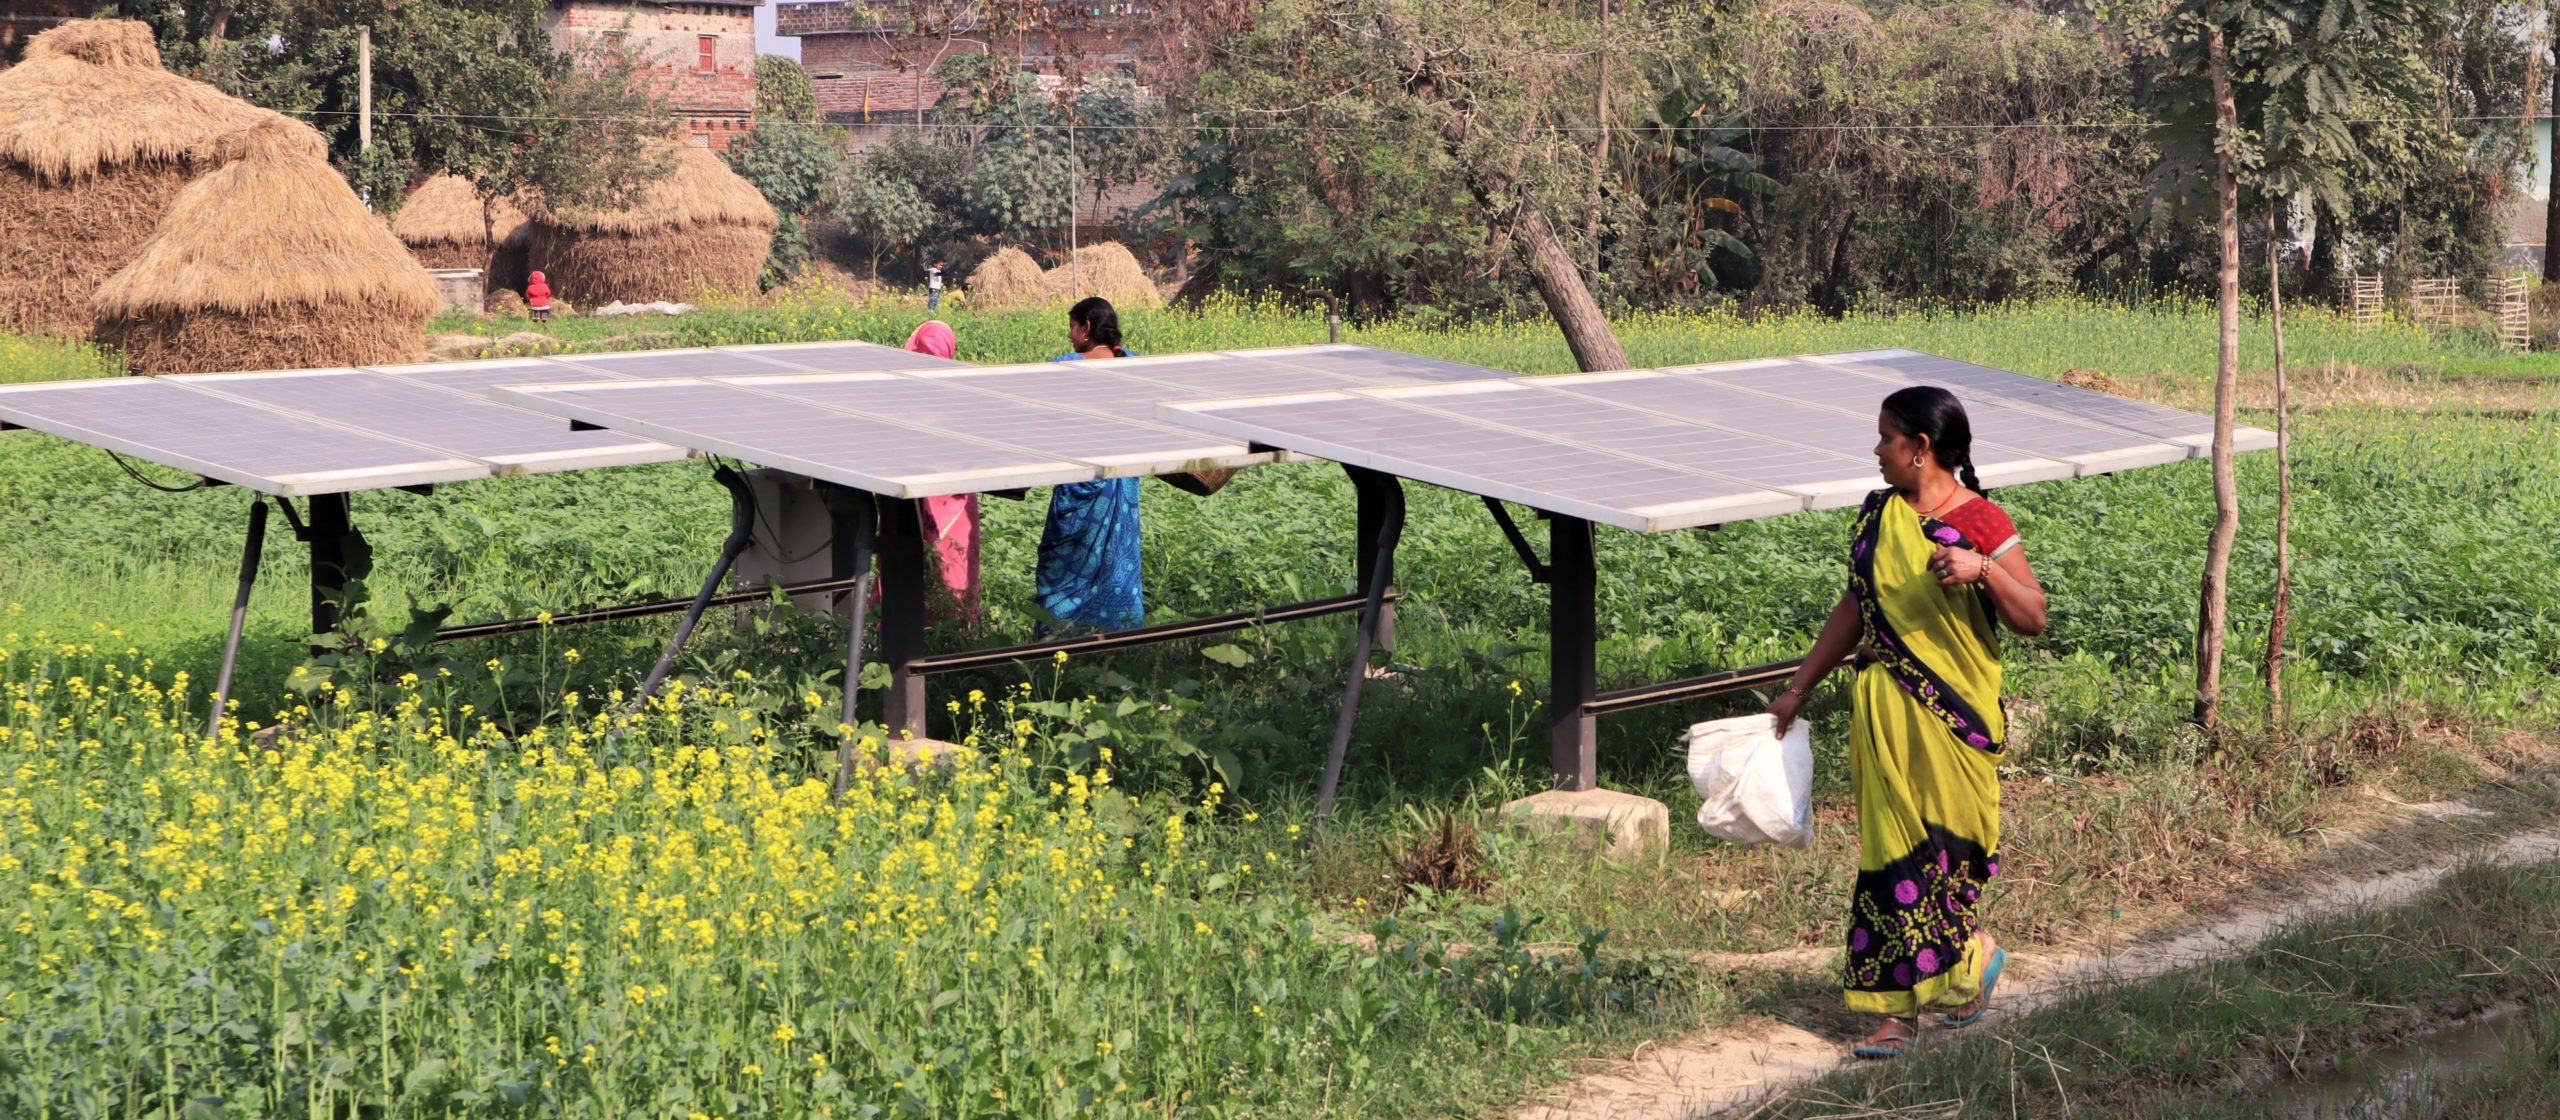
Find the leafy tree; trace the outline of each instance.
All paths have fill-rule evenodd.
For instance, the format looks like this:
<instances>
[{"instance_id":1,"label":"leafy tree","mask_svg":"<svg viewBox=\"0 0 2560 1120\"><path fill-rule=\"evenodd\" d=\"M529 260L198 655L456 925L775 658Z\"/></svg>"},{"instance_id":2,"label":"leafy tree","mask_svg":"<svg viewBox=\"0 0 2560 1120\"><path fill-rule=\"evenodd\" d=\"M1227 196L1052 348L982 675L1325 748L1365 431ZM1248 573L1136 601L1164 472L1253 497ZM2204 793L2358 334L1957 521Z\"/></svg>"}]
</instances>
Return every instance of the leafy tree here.
<instances>
[{"instance_id":1,"label":"leafy tree","mask_svg":"<svg viewBox=\"0 0 2560 1120\"><path fill-rule=\"evenodd\" d=\"M840 190L847 166L838 129L786 121L769 121L760 124L731 143L723 157L740 176L750 181L779 211L802 216L817 213L829 205Z\"/></svg>"},{"instance_id":2,"label":"leafy tree","mask_svg":"<svg viewBox=\"0 0 2560 1120\"><path fill-rule=\"evenodd\" d=\"M188 0L107 0L101 11L152 23L170 66L261 105L302 116L329 137L334 158L380 207L395 208L412 177L449 171L470 178L487 195L509 195L531 187L560 206L612 205L624 202L669 165L656 147L672 129L672 115L653 89L642 60L602 42L589 42L574 53L556 51L545 27L547 0L264 0L258 3L195 3ZM358 26L373 28L373 150L359 152Z\"/></svg>"},{"instance_id":3,"label":"leafy tree","mask_svg":"<svg viewBox=\"0 0 2560 1120\"><path fill-rule=\"evenodd\" d=\"M881 259L888 251L920 243L943 222L943 215L928 201L913 179L902 174L893 160L865 159L850 178L838 212L848 231L871 246L871 275L877 281Z\"/></svg>"},{"instance_id":4,"label":"leafy tree","mask_svg":"<svg viewBox=\"0 0 2560 1120\"><path fill-rule=\"evenodd\" d=\"M1022 236L1064 225L1070 218L1081 175L1064 127L1045 118L1049 115L1035 107L1022 113L1020 123L1005 123L989 129L962 181L962 191L971 219L989 232Z\"/></svg>"},{"instance_id":5,"label":"leafy tree","mask_svg":"<svg viewBox=\"0 0 2560 1120\"><path fill-rule=\"evenodd\" d=\"M797 61L780 55L760 54L756 61L754 76L756 93L755 114L759 121L768 122L778 121L812 125L823 123L811 74Z\"/></svg>"},{"instance_id":6,"label":"leafy tree","mask_svg":"<svg viewBox=\"0 0 2560 1120\"><path fill-rule=\"evenodd\" d=\"M1185 93L1206 115L1167 200L1220 268L1242 264L1251 275L1293 287L1311 281L1339 285L1363 302L1423 294L1435 280L1487 284L1506 268L1523 268L1585 369L1621 368L1626 357L1592 295L1556 215L1583 210L1589 199L1592 86L1599 58L1656 44L1685 14L1673 7L1631 10L1605 35L1583 12L1489 0L1280 0L1249 7L1200 0L1211 12L1183 17L1184 27L1203 27L1215 61Z\"/></svg>"}]
</instances>

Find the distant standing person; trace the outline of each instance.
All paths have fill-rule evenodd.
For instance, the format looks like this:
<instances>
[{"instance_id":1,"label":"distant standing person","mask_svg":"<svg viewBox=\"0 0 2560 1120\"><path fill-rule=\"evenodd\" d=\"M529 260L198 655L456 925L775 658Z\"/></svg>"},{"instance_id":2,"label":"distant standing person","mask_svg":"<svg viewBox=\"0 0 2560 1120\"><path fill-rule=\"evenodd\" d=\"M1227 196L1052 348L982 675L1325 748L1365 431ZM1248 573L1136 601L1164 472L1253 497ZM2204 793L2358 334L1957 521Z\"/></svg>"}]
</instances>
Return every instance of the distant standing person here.
<instances>
[{"instance_id":1,"label":"distant standing person","mask_svg":"<svg viewBox=\"0 0 2560 1120\"><path fill-rule=\"evenodd\" d=\"M1920 1014L1937 1009L1942 1027L1969 1026L1987 1009L2006 955L1977 924L1980 889L1998 872L2000 831L1998 761L2005 742L1999 626L2032 637L2046 626L2046 599L2006 512L1983 495L1970 456L1970 422L1955 395L1936 386L1915 386L1892 393L1882 402L1875 453L1888 488L1871 493L1854 523L1848 555L1848 585L1791 683L1769 707L1781 733L1796 719L1812 687L1855 653L1849 762L1859 817L1860 856L1853 888L1844 982L1848 1008L1883 1018L1852 1052L1862 1058L1897 1058L1915 1045Z\"/></svg>"},{"instance_id":2,"label":"distant standing person","mask_svg":"<svg viewBox=\"0 0 2560 1120\"><path fill-rule=\"evenodd\" d=\"M927 267L928 312L937 310L944 291L944 280L945 262L937 257Z\"/></svg>"},{"instance_id":3,"label":"distant standing person","mask_svg":"<svg viewBox=\"0 0 2560 1120\"><path fill-rule=\"evenodd\" d=\"M1056 485L1038 551L1036 590L1040 606L1061 623L1104 630L1130 629L1144 624L1138 478L1118 478ZM1069 352L1052 359L1057 362L1110 360L1133 356L1124 345L1115 307L1102 297L1088 297L1070 308L1068 323ZM1167 481L1189 492L1205 496L1223 486L1233 471L1213 470L1167 477Z\"/></svg>"},{"instance_id":4,"label":"distant standing person","mask_svg":"<svg viewBox=\"0 0 2560 1120\"><path fill-rule=\"evenodd\" d=\"M971 494L922 498L925 536L932 547L943 586L950 594L961 617L973 624L979 619L979 588L980 566L979 541L980 512L978 495ZM904 346L909 351L949 359L956 355L956 334L950 326L939 320L930 320L917 327Z\"/></svg>"},{"instance_id":5,"label":"distant standing person","mask_svg":"<svg viewBox=\"0 0 2560 1120\"><path fill-rule=\"evenodd\" d=\"M525 294L531 319L538 323L547 322L552 316L551 300L552 292L542 271L533 271L529 274Z\"/></svg>"}]
</instances>

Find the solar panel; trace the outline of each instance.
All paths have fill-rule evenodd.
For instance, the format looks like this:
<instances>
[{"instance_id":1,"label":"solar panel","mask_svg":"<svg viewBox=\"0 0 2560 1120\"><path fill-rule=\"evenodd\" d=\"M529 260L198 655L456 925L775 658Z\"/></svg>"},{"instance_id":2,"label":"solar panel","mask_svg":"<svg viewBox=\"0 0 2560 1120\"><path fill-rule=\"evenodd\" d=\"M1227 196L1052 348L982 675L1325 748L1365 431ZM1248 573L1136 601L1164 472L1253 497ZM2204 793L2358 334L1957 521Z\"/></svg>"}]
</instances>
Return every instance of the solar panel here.
<instances>
[{"instance_id":1,"label":"solar panel","mask_svg":"<svg viewBox=\"0 0 2560 1120\"><path fill-rule=\"evenodd\" d=\"M1970 395L1986 395L2012 405L2081 422L2101 424L2189 447L2199 454L2208 454L2213 440L2210 417L2044 379L1907 350L1884 350L1817 357L1806 359L1897 383L1936 384ZM2275 447L2275 433L2241 425L2235 432L2236 451L2266 450Z\"/></svg>"},{"instance_id":2,"label":"solar panel","mask_svg":"<svg viewBox=\"0 0 2560 1120\"><path fill-rule=\"evenodd\" d=\"M1323 392L1244 400L1179 402L1161 406L1163 415L1235 438L1269 444L1391 474L1638 531L1655 531L1768 516L1805 509L1807 497L1505 427L1492 426L1417 405L1393 389L1361 392Z\"/></svg>"},{"instance_id":3,"label":"solar panel","mask_svg":"<svg viewBox=\"0 0 2560 1120\"><path fill-rule=\"evenodd\" d=\"M549 360L575 368L635 379L692 378L800 372L804 367L738 350L690 349L673 349L650 351L601 354L567 354L554 356Z\"/></svg>"},{"instance_id":4,"label":"solar panel","mask_svg":"<svg viewBox=\"0 0 2560 1120\"><path fill-rule=\"evenodd\" d=\"M714 348L723 353L747 355L758 359L816 372L860 372L884 370L945 368L963 364L955 361L893 347L858 341L827 341L722 347Z\"/></svg>"},{"instance_id":5,"label":"solar panel","mask_svg":"<svg viewBox=\"0 0 2560 1120\"><path fill-rule=\"evenodd\" d=\"M1978 447L2012 449L2037 457L2071 464L2083 475L2175 462L2192 457L2194 448L2111 427L2089 424L2039 411L2028 411L1978 392L1960 392ZM1802 359L1793 359L1672 369L1664 372L1726 386L1761 397L1787 400L1872 422L1878 402L1897 385L1836 366Z\"/></svg>"},{"instance_id":6,"label":"solar panel","mask_svg":"<svg viewBox=\"0 0 2560 1120\"><path fill-rule=\"evenodd\" d=\"M729 382L695 379L507 387L493 393L502 402L683 446L729 456L892 497L912 498L1092 480L1097 473L1092 466L978 440L962 435L823 408Z\"/></svg>"},{"instance_id":7,"label":"solar panel","mask_svg":"<svg viewBox=\"0 0 2560 1120\"><path fill-rule=\"evenodd\" d=\"M1678 468L1804 495L1816 507L1854 504L1877 485L1873 455L1847 456L1736 430L1698 425L1653 412L1563 390L1546 378L1370 390L1375 395L1478 423Z\"/></svg>"},{"instance_id":8,"label":"solar panel","mask_svg":"<svg viewBox=\"0 0 2560 1120\"><path fill-rule=\"evenodd\" d=\"M571 431L551 418L411 378L360 370L301 370L276 372L187 375L174 379L187 387L484 462L504 475L665 461L685 457L680 448L619 433Z\"/></svg>"},{"instance_id":9,"label":"solar panel","mask_svg":"<svg viewBox=\"0 0 2560 1120\"><path fill-rule=\"evenodd\" d=\"M894 423L968 435L976 439L1094 465L1104 477L1132 477L1253 464L1269 458L1201 432L1151 420L1125 420L1108 415L1040 405L1029 398L993 391L970 379L906 377L877 373L727 379L732 383L790 399ZM1069 396L1093 378L1068 376L1054 386Z\"/></svg>"},{"instance_id":10,"label":"solar panel","mask_svg":"<svg viewBox=\"0 0 2560 1120\"><path fill-rule=\"evenodd\" d=\"M1854 503L1881 483L1875 474L1874 449L1877 438L1873 413L1828 408L1748 391L1720 381L1656 371L1552 376L1539 381L1554 390L1646 411L1688 423L1752 435L1764 440L1795 445L1858 461L1861 469L1853 480L1817 494L1815 508ZM1986 485L2003 486L2076 477L2079 467L1979 439L1973 448L1977 470ZM1874 396L1871 383L1857 390L1861 395Z\"/></svg>"},{"instance_id":11,"label":"solar panel","mask_svg":"<svg viewBox=\"0 0 2560 1120\"><path fill-rule=\"evenodd\" d=\"M2123 411L2041 391L2042 382L1976 366L1952 370L1907 351L1829 359L1775 359L1676 369L1311 392L1255 399L1167 402L1158 414L1253 444L1283 448L1606 524L1647 532L1853 503L1882 484L1874 459L1876 403L1892 388L1945 374L1975 425L1975 464L1988 485L2010 485L2182 460L2203 418L2153 405Z\"/></svg>"},{"instance_id":12,"label":"solar panel","mask_svg":"<svg viewBox=\"0 0 2560 1120\"><path fill-rule=\"evenodd\" d=\"M616 374L566 365L537 357L463 362L372 366L369 370L450 391L484 397L488 389L504 384L555 383L622 379Z\"/></svg>"},{"instance_id":13,"label":"solar panel","mask_svg":"<svg viewBox=\"0 0 2560 1120\"><path fill-rule=\"evenodd\" d=\"M459 481L488 476L488 468L480 463L193 388L173 379L136 377L0 386L0 420L266 493L290 497Z\"/></svg>"}]
</instances>

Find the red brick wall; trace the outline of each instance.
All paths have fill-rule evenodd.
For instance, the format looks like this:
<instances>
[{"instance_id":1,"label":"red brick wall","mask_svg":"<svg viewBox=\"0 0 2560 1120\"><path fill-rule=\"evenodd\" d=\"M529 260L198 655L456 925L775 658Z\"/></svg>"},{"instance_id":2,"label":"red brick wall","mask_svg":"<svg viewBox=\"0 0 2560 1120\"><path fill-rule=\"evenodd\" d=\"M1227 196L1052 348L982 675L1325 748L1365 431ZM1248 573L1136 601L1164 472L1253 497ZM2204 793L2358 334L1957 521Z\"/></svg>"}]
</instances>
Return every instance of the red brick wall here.
<instances>
[{"instance_id":1,"label":"red brick wall","mask_svg":"<svg viewBox=\"0 0 2560 1120\"><path fill-rule=\"evenodd\" d=\"M752 116L754 105L754 68L756 53L752 11L759 3L648 2L644 0L566 0L554 4L549 24L555 43L568 50L579 38L619 35L642 59L673 107L684 115ZM713 67L707 74L699 66L699 36L714 36Z\"/></svg>"},{"instance_id":2,"label":"red brick wall","mask_svg":"<svg viewBox=\"0 0 2560 1120\"><path fill-rule=\"evenodd\" d=\"M776 3L777 31L801 38L802 63L816 78L820 107L829 113L857 119L871 114L913 112L920 98L927 107L939 99L942 90L928 79L919 95L916 78L944 54L980 51L983 38L968 32L963 42L895 35L896 21L880 22L845 0ZM1103 4L1105 13L1070 31L1082 45L1081 63L1089 74L1126 64L1141 65L1161 59L1164 45L1149 16L1127 0ZM985 49L1015 55L1045 72L1056 72L1061 63L1049 33L1034 33L1019 39L1007 37L985 44Z\"/></svg>"},{"instance_id":3,"label":"red brick wall","mask_svg":"<svg viewBox=\"0 0 2560 1120\"><path fill-rule=\"evenodd\" d=\"M89 4L83 0L7 0L0 8L0 66L13 61L23 48L24 40L66 19L82 17L88 14Z\"/></svg>"}]
</instances>

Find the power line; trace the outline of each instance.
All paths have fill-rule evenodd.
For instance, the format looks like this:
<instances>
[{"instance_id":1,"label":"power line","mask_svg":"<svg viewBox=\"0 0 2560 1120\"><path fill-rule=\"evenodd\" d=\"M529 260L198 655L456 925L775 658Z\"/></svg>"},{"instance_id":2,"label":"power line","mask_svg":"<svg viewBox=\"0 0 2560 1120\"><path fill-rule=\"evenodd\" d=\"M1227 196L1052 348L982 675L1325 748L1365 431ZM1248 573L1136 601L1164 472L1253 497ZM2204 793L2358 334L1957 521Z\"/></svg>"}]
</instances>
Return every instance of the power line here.
<instances>
[{"instance_id":1,"label":"power line","mask_svg":"<svg viewBox=\"0 0 2560 1120\"><path fill-rule=\"evenodd\" d=\"M1792 133L1815 132L1872 133L2033 131L2050 132L2110 132L2158 129L2169 122L2152 120L2100 122L1944 122L1897 124L1690 125L1644 126L1542 125L1531 130L1550 134L1643 133ZM1356 123L1330 125L1210 123L1196 116L1186 121L1170 119L1154 124L916 121L891 119L855 122L864 127L964 130L980 129L1106 132L1151 132L1186 124L1212 131L1309 133L1346 133L1385 129ZM470 122L635 124L663 126L683 123L684 117L549 116L375 111L374 117ZM2519 114L2350 118L2342 123L2353 125L2456 123L2510 123L2545 119L2544 114ZM360 115L354 110L279 110L290 115L350 117Z\"/></svg>"}]
</instances>

